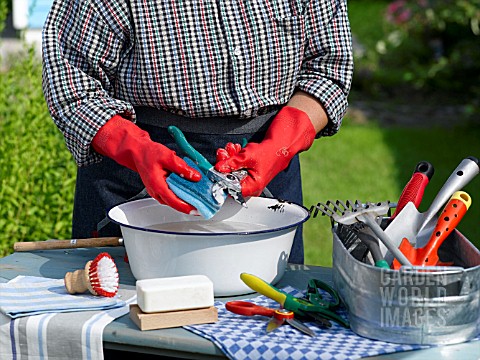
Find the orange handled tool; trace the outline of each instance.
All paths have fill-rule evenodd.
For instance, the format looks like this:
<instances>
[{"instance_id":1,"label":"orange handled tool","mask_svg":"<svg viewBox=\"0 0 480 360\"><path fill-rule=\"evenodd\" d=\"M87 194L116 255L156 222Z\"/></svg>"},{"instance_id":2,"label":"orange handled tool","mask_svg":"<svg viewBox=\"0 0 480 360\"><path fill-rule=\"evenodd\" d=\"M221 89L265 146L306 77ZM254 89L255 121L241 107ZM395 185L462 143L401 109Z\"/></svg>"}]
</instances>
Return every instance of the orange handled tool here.
<instances>
[{"instance_id":1,"label":"orange handled tool","mask_svg":"<svg viewBox=\"0 0 480 360\"><path fill-rule=\"evenodd\" d=\"M271 308L264 307L250 302L244 301L230 301L225 304L226 309L232 312L240 315L251 316L259 315L262 316L271 317L275 314L275 309Z\"/></svg>"},{"instance_id":2,"label":"orange handled tool","mask_svg":"<svg viewBox=\"0 0 480 360\"><path fill-rule=\"evenodd\" d=\"M276 309L260 306L250 302L244 301L230 301L225 304L226 309L232 312L240 315L251 316L259 315L263 316L270 317L270 321L267 325L266 332L268 333L276 329L285 323L287 323L302 332L310 336L315 337L315 332L302 323L294 318L294 312L286 309Z\"/></svg>"},{"instance_id":3,"label":"orange handled tool","mask_svg":"<svg viewBox=\"0 0 480 360\"><path fill-rule=\"evenodd\" d=\"M429 240L427 244L421 248L414 248L410 243L407 238L403 238L402 242L399 247L400 250L414 266L434 266L441 265L438 256L438 249L444 241L456 227L463 217L471 204L471 198L466 192L458 191L453 194L440 216ZM402 265L395 259L392 265L393 269L399 269Z\"/></svg>"}]
</instances>

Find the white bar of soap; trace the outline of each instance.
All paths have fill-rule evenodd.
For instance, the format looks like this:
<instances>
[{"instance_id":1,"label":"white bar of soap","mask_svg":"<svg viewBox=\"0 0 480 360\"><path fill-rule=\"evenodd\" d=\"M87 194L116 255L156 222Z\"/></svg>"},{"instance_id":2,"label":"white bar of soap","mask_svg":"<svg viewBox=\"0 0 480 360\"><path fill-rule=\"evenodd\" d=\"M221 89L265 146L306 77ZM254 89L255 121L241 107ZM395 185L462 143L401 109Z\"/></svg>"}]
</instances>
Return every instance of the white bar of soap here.
<instances>
[{"instance_id":1,"label":"white bar of soap","mask_svg":"<svg viewBox=\"0 0 480 360\"><path fill-rule=\"evenodd\" d=\"M184 276L138 280L136 283L137 303L141 310L145 313L149 313L173 311L202 308L213 306L214 302L214 296L213 283L207 276L201 275Z\"/></svg>"}]
</instances>

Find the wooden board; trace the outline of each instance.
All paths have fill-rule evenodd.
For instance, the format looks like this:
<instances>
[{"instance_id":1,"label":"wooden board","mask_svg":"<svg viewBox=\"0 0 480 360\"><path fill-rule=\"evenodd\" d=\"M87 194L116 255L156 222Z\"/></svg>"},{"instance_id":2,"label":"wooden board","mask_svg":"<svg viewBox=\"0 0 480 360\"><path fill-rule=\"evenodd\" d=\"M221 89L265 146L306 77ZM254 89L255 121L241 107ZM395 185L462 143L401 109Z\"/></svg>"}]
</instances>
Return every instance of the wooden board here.
<instances>
[{"instance_id":1,"label":"wooden board","mask_svg":"<svg viewBox=\"0 0 480 360\"><path fill-rule=\"evenodd\" d=\"M143 313L136 303L135 304L130 305L130 317L135 324L142 330L148 330L168 328L199 324L212 323L218 321L218 311L214 306L206 308L189 310L174 311L158 313Z\"/></svg>"}]
</instances>

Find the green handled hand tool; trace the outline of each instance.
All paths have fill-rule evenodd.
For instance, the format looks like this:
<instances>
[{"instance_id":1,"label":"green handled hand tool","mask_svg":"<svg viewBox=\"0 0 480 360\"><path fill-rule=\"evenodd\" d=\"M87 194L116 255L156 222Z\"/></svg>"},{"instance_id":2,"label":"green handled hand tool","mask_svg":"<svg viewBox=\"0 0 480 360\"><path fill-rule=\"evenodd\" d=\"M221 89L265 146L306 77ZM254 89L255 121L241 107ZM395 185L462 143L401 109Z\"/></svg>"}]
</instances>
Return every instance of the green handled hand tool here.
<instances>
[{"instance_id":1,"label":"green handled hand tool","mask_svg":"<svg viewBox=\"0 0 480 360\"><path fill-rule=\"evenodd\" d=\"M243 273L240 276L243 282L253 290L274 300L279 303L284 308L291 311L300 316L309 316L322 323L321 319L332 320L347 328L350 326L347 321L333 311L340 305L340 299L338 294L334 289L324 282L314 279L309 280L307 292L307 298L297 298L278 289L259 278L251 274ZM329 301L323 298L319 290L324 290L331 296L333 300ZM324 326L330 327L324 322Z\"/></svg>"},{"instance_id":2,"label":"green handled hand tool","mask_svg":"<svg viewBox=\"0 0 480 360\"><path fill-rule=\"evenodd\" d=\"M204 174L206 174L209 179L215 183L214 192L220 190L226 190L229 195L237 202L246 208L246 202L242 195L241 186L241 181L247 174L246 170L236 171L229 173L224 173L217 171L209 161L189 143L180 129L174 126L169 126L168 129L169 134L173 137L180 149L191 159L195 162Z\"/></svg>"}]
</instances>

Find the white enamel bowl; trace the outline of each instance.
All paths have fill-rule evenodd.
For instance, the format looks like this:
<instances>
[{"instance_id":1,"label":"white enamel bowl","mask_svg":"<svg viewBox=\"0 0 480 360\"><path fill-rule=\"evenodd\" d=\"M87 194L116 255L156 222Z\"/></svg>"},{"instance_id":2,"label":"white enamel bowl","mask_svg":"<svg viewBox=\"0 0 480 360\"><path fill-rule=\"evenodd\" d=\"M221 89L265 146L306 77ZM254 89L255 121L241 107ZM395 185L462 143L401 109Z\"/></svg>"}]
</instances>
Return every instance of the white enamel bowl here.
<instances>
[{"instance_id":1,"label":"white enamel bowl","mask_svg":"<svg viewBox=\"0 0 480 360\"><path fill-rule=\"evenodd\" d=\"M241 206L229 198L213 218L206 220L201 217L181 213L150 198L125 203L112 208L108 213L108 217L114 222L120 225L132 273L137 280L188 275L205 275L213 282L215 296L234 296L253 292L239 279L242 272L251 273L274 285L284 274L297 226L309 218L308 210L299 205L270 198L252 197L247 200L247 209Z\"/></svg>"}]
</instances>

